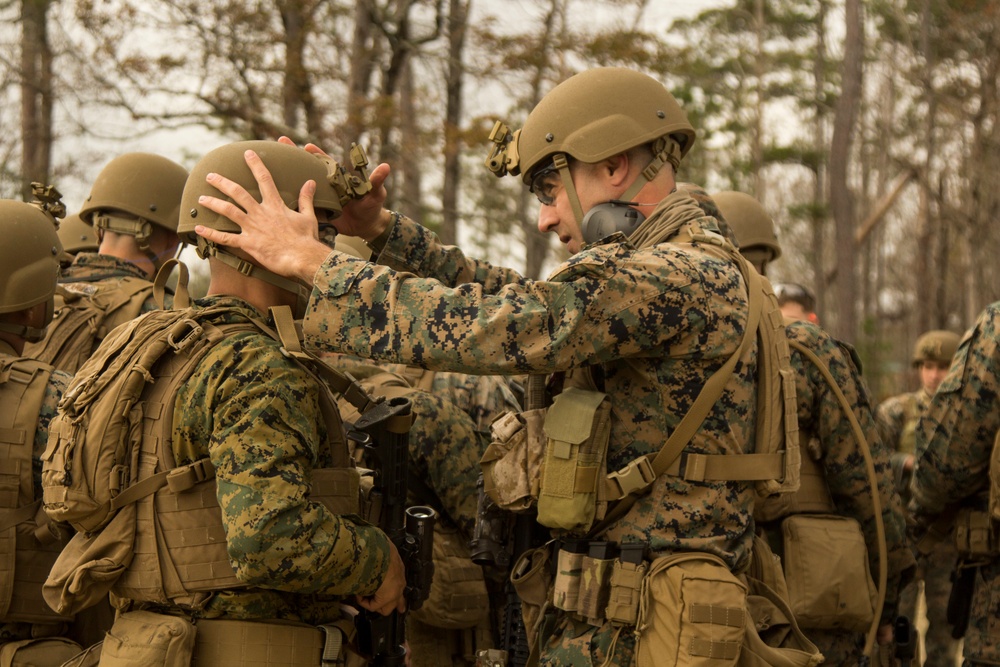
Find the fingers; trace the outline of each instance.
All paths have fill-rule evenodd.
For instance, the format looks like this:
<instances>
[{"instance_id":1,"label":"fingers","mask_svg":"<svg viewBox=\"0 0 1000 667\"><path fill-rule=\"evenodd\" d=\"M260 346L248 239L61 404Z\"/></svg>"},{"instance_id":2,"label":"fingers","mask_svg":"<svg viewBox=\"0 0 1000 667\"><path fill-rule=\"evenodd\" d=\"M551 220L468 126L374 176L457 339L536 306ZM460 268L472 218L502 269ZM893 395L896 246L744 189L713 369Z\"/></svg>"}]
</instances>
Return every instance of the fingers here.
<instances>
[{"instance_id":1,"label":"fingers","mask_svg":"<svg viewBox=\"0 0 1000 667\"><path fill-rule=\"evenodd\" d=\"M382 186L389 175L391 170L389 165L386 163L381 163L373 169L369 176L369 178L373 186L373 189L377 189Z\"/></svg>"},{"instance_id":2,"label":"fingers","mask_svg":"<svg viewBox=\"0 0 1000 667\"><path fill-rule=\"evenodd\" d=\"M204 196L199 198L199 202L214 211L232 219L230 212L242 214L258 204L254 197L247 192L241 185L217 173L209 173L206 177L206 182L224 194L230 197L238 206L234 206L230 203ZM223 204L229 204L232 210L223 211L218 208L208 206L208 201L217 201Z\"/></svg>"},{"instance_id":3,"label":"fingers","mask_svg":"<svg viewBox=\"0 0 1000 667\"><path fill-rule=\"evenodd\" d=\"M298 209L300 213L307 215L311 217L315 217L315 212L313 207L316 188L316 183L312 180L308 180L301 188L298 201Z\"/></svg>"},{"instance_id":4,"label":"fingers","mask_svg":"<svg viewBox=\"0 0 1000 667\"><path fill-rule=\"evenodd\" d=\"M266 203L275 199L281 202L281 197L276 187L273 177L258 155L253 150L247 150L244 155L246 163L251 170L260 189L262 197L262 203Z\"/></svg>"},{"instance_id":5,"label":"fingers","mask_svg":"<svg viewBox=\"0 0 1000 667\"><path fill-rule=\"evenodd\" d=\"M312 143L307 143L304 148L308 152L312 154L321 156L326 157L330 157L323 149Z\"/></svg>"},{"instance_id":6,"label":"fingers","mask_svg":"<svg viewBox=\"0 0 1000 667\"><path fill-rule=\"evenodd\" d=\"M282 135L276 140L280 143L287 145L296 146L295 142L286 136Z\"/></svg>"},{"instance_id":7,"label":"fingers","mask_svg":"<svg viewBox=\"0 0 1000 667\"><path fill-rule=\"evenodd\" d=\"M195 232L207 240L220 245L240 248L241 235L223 232L199 225L195 225Z\"/></svg>"}]
</instances>

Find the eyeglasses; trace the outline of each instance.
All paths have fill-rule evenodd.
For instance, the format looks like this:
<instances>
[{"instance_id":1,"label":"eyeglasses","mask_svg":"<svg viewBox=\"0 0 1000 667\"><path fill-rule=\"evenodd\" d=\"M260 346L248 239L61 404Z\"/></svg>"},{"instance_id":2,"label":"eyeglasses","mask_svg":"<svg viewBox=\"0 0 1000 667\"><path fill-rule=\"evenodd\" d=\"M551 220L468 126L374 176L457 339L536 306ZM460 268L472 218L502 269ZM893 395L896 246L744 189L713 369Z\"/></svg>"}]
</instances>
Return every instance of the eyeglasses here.
<instances>
[{"instance_id":1,"label":"eyeglasses","mask_svg":"<svg viewBox=\"0 0 1000 667\"><path fill-rule=\"evenodd\" d=\"M558 189L562 184L562 180L555 165L552 164L539 170L532 176L530 190L537 198L542 205L550 206L554 205L555 199L558 193Z\"/></svg>"}]
</instances>

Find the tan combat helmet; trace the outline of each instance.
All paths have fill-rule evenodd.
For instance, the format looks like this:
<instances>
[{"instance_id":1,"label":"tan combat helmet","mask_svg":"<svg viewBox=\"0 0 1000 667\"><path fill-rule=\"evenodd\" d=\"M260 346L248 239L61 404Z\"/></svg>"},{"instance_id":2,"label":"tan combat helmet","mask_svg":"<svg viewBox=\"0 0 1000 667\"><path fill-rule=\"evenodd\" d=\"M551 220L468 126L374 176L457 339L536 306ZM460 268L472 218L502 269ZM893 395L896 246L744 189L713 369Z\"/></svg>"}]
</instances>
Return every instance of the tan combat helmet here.
<instances>
[{"instance_id":1,"label":"tan combat helmet","mask_svg":"<svg viewBox=\"0 0 1000 667\"><path fill-rule=\"evenodd\" d=\"M97 252L99 245L96 231L92 225L84 221L78 213L68 216L59 223L58 234L64 251L71 255L81 252Z\"/></svg>"},{"instance_id":2,"label":"tan combat helmet","mask_svg":"<svg viewBox=\"0 0 1000 667\"><path fill-rule=\"evenodd\" d=\"M782 253L772 218L755 198L747 194L734 191L724 191L712 195L720 211L736 236L741 254L756 266L766 269L766 264L779 258Z\"/></svg>"},{"instance_id":3,"label":"tan combat helmet","mask_svg":"<svg viewBox=\"0 0 1000 667\"><path fill-rule=\"evenodd\" d=\"M0 200L0 237L4 238L0 246L0 313L18 312L46 302L50 305L47 319L51 319L53 298L60 269L59 258L62 253L62 248L53 219L35 205L9 200ZM41 340L42 330L0 322L0 330L16 334L30 341Z\"/></svg>"},{"instance_id":4,"label":"tan combat helmet","mask_svg":"<svg viewBox=\"0 0 1000 667\"><path fill-rule=\"evenodd\" d=\"M223 232L241 233L237 224L198 203L199 196L210 196L233 201L205 181L208 173L217 173L237 183L259 202L262 198L258 184L244 157L246 150L254 150L270 173L285 205L297 210L300 191L306 182L312 179L316 184L313 206L318 213L325 212L330 220L339 216L343 205L352 199L364 196L372 188L365 169L368 160L357 145L352 149L351 160L360 176L350 174L333 159L314 155L301 148L273 141L243 141L225 145L207 153L193 168L181 198L181 213L177 231L182 240L197 246L199 256L216 258L244 273L265 281L294 293L301 292L299 284L270 272L250 261L236 256L226 249L198 236L194 230L197 224Z\"/></svg>"},{"instance_id":5,"label":"tan combat helmet","mask_svg":"<svg viewBox=\"0 0 1000 667\"><path fill-rule=\"evenodd\" d=\"M148 253L152 224L175 233L177 229L180 199L188 174L184 167L164 157L150 153L136 152L122 155L113 159L100 172L78 215L98 229L134 236L141 251Z\"/></svg>"},{"instance_id":6,"label":"tan combat helmet","mask_svg":"<svg viewBox=\"0 0 1000 667\"><path fill-rule=\"evenodd\" d=\"M653 157L641 175L622 195L620 201L629 201L669 161L675 170L695 142L695 132L678 103L662 83L643 73L625 68L607 67L588 70L572 76L552 89L530 113L523 127L512 134L503 123L497 122L491 135L494 147L486 162L487 167L497 175L519 175L528 186L542 170L557 170L566 189L577 220L582 225L584 214L569 172L569 158L592 164L643 145L651 145Z\"/></svg>"},{"instance_id":7,"label":"tan combat helmet","mask_svg":"<svg viewBox=\"0 0 1000 667\"><path fill-rule=\"evenodd\" d=\"M958 348L960 338L958 334L945 330L932 330L920 335L915 343L912 360L912 365L916 367L927 361L931 361L949 365Z\"/></svg>"}]
</instances>

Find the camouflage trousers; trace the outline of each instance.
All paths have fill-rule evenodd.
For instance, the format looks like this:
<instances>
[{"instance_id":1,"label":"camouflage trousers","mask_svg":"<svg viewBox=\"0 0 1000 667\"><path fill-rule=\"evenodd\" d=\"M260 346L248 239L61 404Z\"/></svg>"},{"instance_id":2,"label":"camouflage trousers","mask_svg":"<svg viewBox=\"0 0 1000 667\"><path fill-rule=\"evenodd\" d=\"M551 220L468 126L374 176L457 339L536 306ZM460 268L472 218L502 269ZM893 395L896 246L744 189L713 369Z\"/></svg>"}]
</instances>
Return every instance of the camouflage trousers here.
<instances>
[{"instance_id":1,"label":"camouflage trousers","mask_svg":"<svg viewBox=\"0 0 1000 667\"><path fill-rule=\"evenodd\" d=\"M958 557L957 548L948 540L937 545L929 555L918 558L917 574L912 582L901 591L899 602L899 614L908 616L917 627L922 627L917 620L918 601L922 589L927 626L922 632L925 660L923 664L927 667L954 667L958 662L961 642L952 637L952 628L947 619L947 608L952 586L951 574Z\"/></svg>"},{"instance_id":2,"label":"camouflage trousers","mask_svg":"<svg viewBox=\"0 0 1000 667\"><path fill-rule=\"evenodd\" d=\"M974 591L972 599L969 625L965 636L963 653L966 665L1000 665L1000 558L995 558L992 562L979 568L976 574Z\"/></svg>"},{"instance_id":3,"label":"camouflage trousers","mask_svg":"<svg viewBox=\"0 0 1000 667\"><path fill-rule=\"evenodd\" d=\"M557 622L553 632L541 647L539 666L544 667L598 667L606 662L609 651L613 650L613 658L606 664L618 667L626 667L633 664L635 640L629 628L618 632L608 621L598 628L583 621L574 620L564 613Z\"/></svg>"}]
</instances>

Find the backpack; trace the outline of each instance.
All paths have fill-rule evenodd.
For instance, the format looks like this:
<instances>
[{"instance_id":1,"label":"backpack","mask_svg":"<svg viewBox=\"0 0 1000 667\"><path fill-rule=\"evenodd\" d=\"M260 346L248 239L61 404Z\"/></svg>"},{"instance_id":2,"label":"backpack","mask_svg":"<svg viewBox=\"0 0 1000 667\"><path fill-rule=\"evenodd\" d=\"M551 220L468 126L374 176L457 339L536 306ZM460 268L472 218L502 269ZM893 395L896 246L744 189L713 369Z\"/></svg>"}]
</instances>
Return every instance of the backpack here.
<instances>
[{"instance_id":1,"label":"backpack","mask_svg":"<svg viewBox=\"0 0 1000 667\"><path fill-rule=\"evenodd\" d=\"M0 361L0 622L53 623L71 620L70 616L57 614L43 602L39 594L49 568L55 561L65 541L51 525L41 508L41 499L36 499L32 471L32 455L38 420L52 369L49 365L26 358L2 357Z\"/></svg>"},{"instance_id":2,"label":"backpack","mask_svg":"<svg viewBox=\"0 0 1000 667\"><path fill-rule=\"evenodd\" d=\"M198 544L189 541L177 552L158 531L180 533L185 526L199 527L219 522L213 467L207 458L177 467L170 446L175 395L209 351L225 338L243 331L257 331L283 342L287 354L311 372L296 339L287 341L261 321L214 324L211 319L228 310L229 306L152 311L115 329L81 368L60 403L43 458L42 485L45 512L53 519L67 522L79 531L57 560L42 592L53 608L77 610L86 608L112 587L126 598L196 604L206 590L241 586L228 563L224 537L208 533ZM359 474L347 458L346 440L333 399L321 391L321 407L329 428L335 468L314 470L312 499L330 506L353 499L351 507L338 513L359 512ZM366 395L346 391L353 383L341 375L337 391L353 395L365 411L374 404ZM271 310L277 320L292 322L289 308ZM330 488L329 498L320 493Z\"/></svg>"},{"instance_id":3,"label":"backpack","mask_svg":"<svg viewBox=\"0 0 1000 667\"><path fill-rule=\"evenodd\" d=\"M71 374L76 373L110 331L121 324L136 318L142 313L144 305L153 293L154 285L150 281L135 277L124 277L113 285L96 285L92 283L60 283L56 291L54 319L47 328L43 341L26 345L25 354Z\"/></svg>"}]
</instances>

